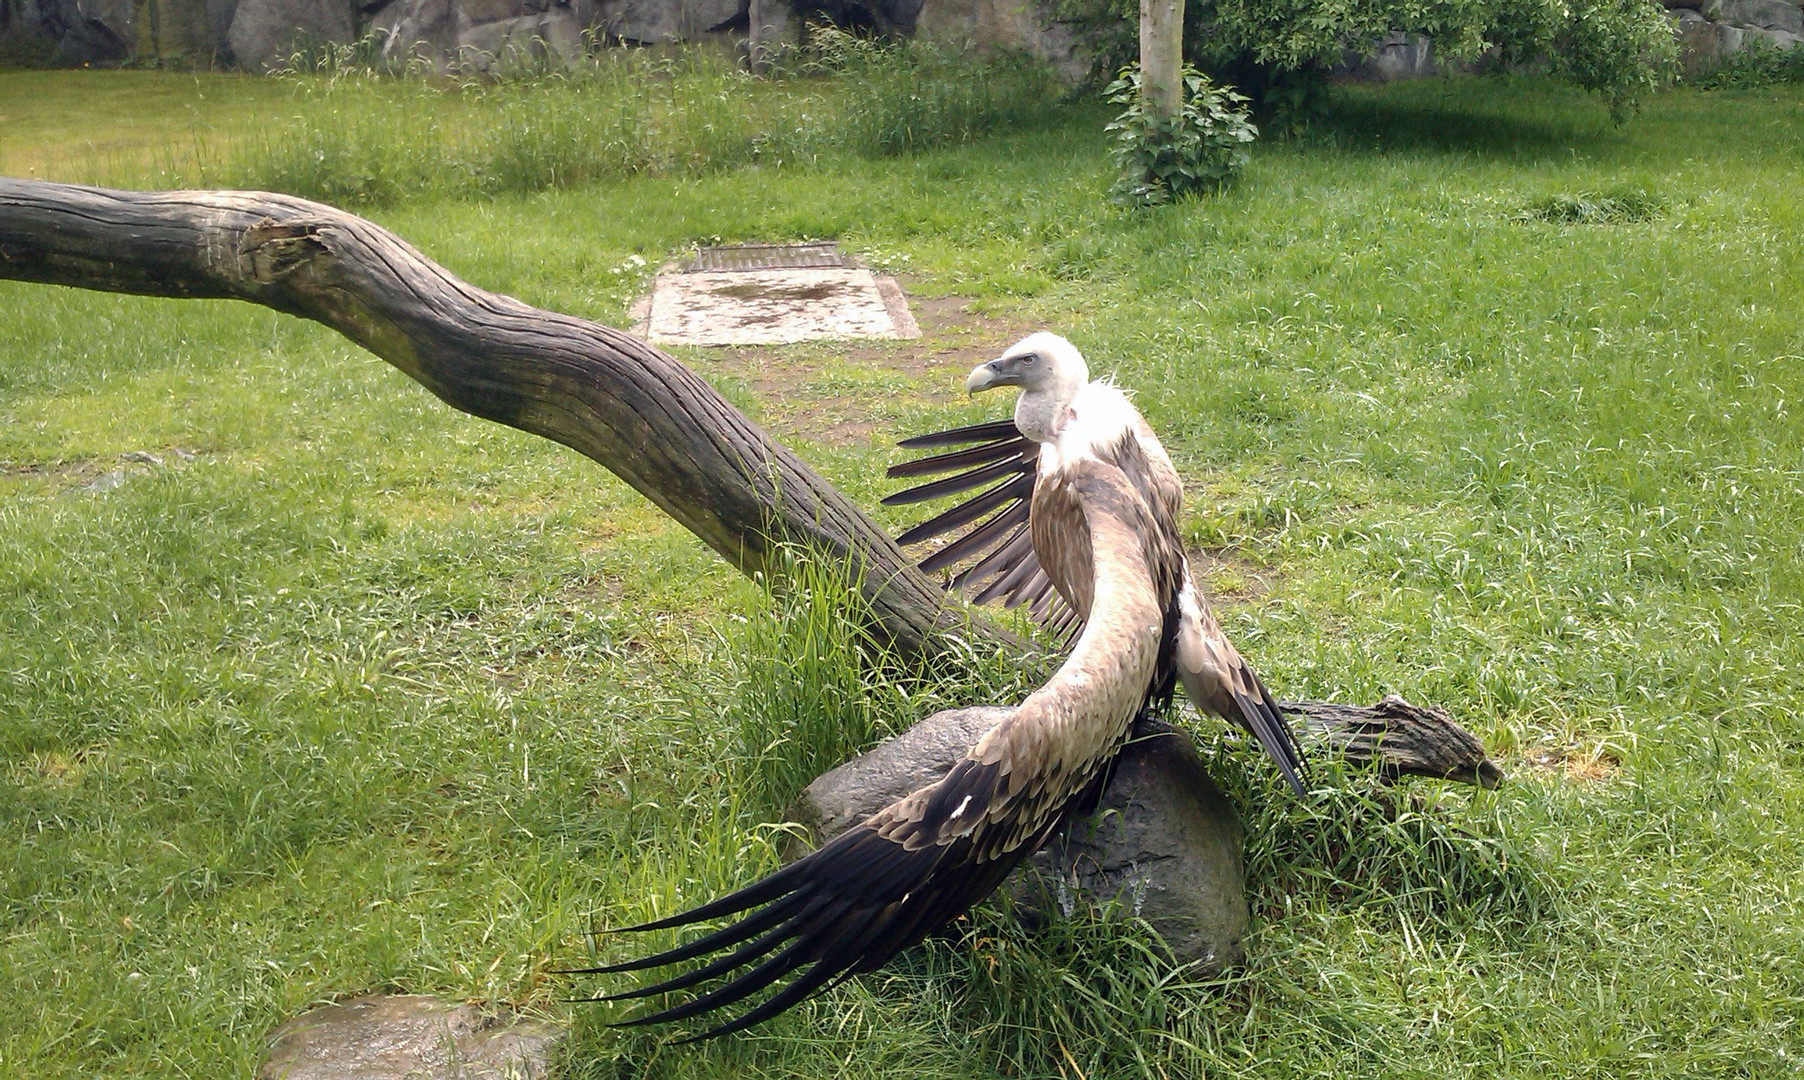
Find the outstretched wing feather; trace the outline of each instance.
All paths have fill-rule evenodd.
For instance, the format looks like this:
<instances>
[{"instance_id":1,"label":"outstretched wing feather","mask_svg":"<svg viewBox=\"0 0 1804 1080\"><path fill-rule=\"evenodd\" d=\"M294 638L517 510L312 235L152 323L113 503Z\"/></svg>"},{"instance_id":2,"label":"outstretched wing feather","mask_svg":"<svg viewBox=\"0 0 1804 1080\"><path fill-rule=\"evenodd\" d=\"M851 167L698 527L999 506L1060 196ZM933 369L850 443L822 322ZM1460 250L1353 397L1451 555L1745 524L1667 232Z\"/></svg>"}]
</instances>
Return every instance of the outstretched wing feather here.
<instances>
[{"instance_id":1,"label":"outstretched wing feather","mask_svg":"<svg viewBox=\"0 0 1804 1080\"><path fill-rule=\"evenodd\" d=\"M892 478L931 475L965 468L967 472L907 489L883 499L886 505L910 504L957 494L1012 473L1015 477L910 529L896 539L904 547L956 532L998 507L999 514L920 560L922 571L932 573L951 567L969 557L980 561L954 577L947 587L965 591L978 605L999 599L1010 608L1029 602L1034 619L1044 625L1067 625L1065 600L1055 594L1047 604L1037 602L1048 593L1049 581L1025 533L1011 533L1004 521L1015 524L1026 521L1036 481L1040 450L1009 419L906 439L899 445L908 449L940 448L984 440L981 445L903 463L888 470Z\"/></svg>"},{"instance_id":2,"label":"outstretched wing feather","mask_svg":"<svg viewBox=\"0 0 1804 1080\"><path fill-rule=\"evenodd\" d=\"M1023 436L1016 436L968 448L916 459L891 466L886 472L887 477L893 479L930 475L983 465L1006 459L1037 456L1037 447Z\"/></svg>"},{"instance_id":3,"label":"outstretched wing feather","mask_svg":"<svg viewBox=\"0 0 1804 1080\"><path fill-rule=\"evenodd\" d=\"M1024 501L1031 496L1034 480L1033 474L1022 474L972 498L912 528L896 539L899 545L908 546L955 530L1010 502Z\"/></svg>"},{"instance_id":4,"label":"outstretched wing feather","mask_svg":"<svg viewBox=\"0 0 1804 1080\"><path fill-rule=\"evenodd\" d=\"M956 494L989 484L993 481L1023 473L1018 460L1003 459L953 476L919 485L890 495L881 500L883 505L907 505Z\"/></svg>"},{"instance_id":5,"label":"outstretched wing feather","mask_svg":"<svg viewBox=\"0 0 1804 1080\"><path fill-rule=\"evenodd\" d=\"M900 448L912 450L951 446L1021 437L1021 433L1012 419L987 422L903 439L897 444Z\"/></svg>"},{"instance_id":6,"label":"outstretched wing feather","mask_svg":"<svg viewBox=\"0 0 1804 1080\"><path fill-rule=\"evenodd\" d=\"M1018 502L1005 508L993 517L964 536L923 558L919 565L923 572L933 573L974 556L981 555L1008 539L1008 529L1025 527L1029 514L1028 503Z\"/></svg>"}]
</instances>

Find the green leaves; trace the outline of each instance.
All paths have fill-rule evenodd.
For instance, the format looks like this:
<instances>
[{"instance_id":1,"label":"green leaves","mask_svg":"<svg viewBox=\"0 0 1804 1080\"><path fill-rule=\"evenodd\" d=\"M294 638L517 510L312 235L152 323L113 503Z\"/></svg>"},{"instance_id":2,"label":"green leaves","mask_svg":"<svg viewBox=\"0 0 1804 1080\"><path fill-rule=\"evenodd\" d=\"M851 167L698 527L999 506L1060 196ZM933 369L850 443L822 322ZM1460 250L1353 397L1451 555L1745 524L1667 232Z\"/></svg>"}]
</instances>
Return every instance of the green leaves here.
<instances>
[{"instance_id":1,"label":"green leaves","mask_svg":"<svg viewBox=\"0 0 1804 1080\"><path fill-rule=\"evenodd\" d=\"M1142 207L1162 204L1191 193L1214 191L1233 181L1250 160L1249 145L1257 138L1257 128L1249 121L1245 97L1226 87L1219 87L1194 67L1186 65L1182 71L1183 105L1177 113L1165 117L1147 108L1142 91L1142 76L1137 66L1126 66L1106 90L1109 101L1125 108L1106 128L1110 155L1118 175L1108 197L1120 205Z\"/></svg>"}]
</instances>

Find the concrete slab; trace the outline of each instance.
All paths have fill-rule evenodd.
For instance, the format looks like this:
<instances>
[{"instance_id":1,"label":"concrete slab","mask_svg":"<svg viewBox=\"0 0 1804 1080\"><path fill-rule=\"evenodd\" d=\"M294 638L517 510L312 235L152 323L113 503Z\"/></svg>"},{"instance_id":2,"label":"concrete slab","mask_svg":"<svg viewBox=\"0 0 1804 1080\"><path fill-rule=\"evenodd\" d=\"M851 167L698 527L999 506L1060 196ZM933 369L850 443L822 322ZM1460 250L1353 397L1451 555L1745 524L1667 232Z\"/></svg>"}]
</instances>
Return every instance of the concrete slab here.
<instances>
[{"instance_id":1,"label":"concrete slab","mask_svg":"<svg viewBox=\"0 0 1804 1080\"><path fill-rule=\"evenodd\" d=\"M545 1080L567 1032L561 1026L420 995L377 995L315 1008L280 1025L269 1034L269 1051L257 1074L258 1080Z\"/></svg>"},{"instance_id":2,"label":"concrete slab","mask_svg":"<svg viewBox=\"0 0 1804 1080\"><path fill-rule=\"evenodd\" d=\"M898 283L892 277L875 275L868 269L854 266L686 272L667 269L656 277L641 335L653 343L722 346L781 344L824 339L915 338L921 336Z\"/></svg>"}]
</instances>

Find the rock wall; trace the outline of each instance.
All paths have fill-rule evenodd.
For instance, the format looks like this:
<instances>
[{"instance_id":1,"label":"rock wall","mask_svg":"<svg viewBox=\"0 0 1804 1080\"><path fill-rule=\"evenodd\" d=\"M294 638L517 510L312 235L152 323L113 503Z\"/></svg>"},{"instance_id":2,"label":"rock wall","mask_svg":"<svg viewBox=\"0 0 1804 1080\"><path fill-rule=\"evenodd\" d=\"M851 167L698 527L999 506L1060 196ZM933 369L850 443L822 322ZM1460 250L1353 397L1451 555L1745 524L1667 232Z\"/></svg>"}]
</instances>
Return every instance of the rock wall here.
<instances>
[{"instance_id":1,"label":"rock wall","mask_svg":"<svg viewBox=\"0 0 1804 1080\"><path fill-rule=\"evenodd\" d=\"M1804 46L1804 0L1664 0L1680 40L1681 62L1688 76L1706 72L1761 40L1782 50Z\"/></svg>"},{"instance_id":2,"label":"rock wall","mask_svg":"<svg viewBox=\"0 0 1804 1080\"><path fill-rule=\"evenodd\" d=\"M442 68L454 64L481 69L512 50L568 61L599 43L660 44L717 38L762 43L773 49L799 39L802 16L823 17L841 26L888 34L1029 51L1076 78L1085 72L1072 34L1045 14L1037 0L0 0L0 37L40 43L63 63L105 63L154 60L264 72L281 66L298 46L351 42L373 31L380 37L382 54L392 59L417 57Z\"/></svg>"},{"instance_id":3,"label":"rock wall","mask_svg":"<svg viewBox=\"0 0 1804 1080\"><path fill-rule=\"evenodd\" d=\"M0 0L0 38L39 43L64 63L104 63L151 60L264 71L281 66L298 45L348 42L375 31L388 58L420 57L441 68L454 64L481 69L512 51L569 62L597 43L658 44L717 38L752 41L755 57L798 39L802 15L820 15L844 26L944 42L1023 50L1053 64L1070 79L1081 78L1089 68L1070 29L1052 19L1038 0ZM1684 69L1696 76L1761 40L1783 50L1804 45L1804 0L1663 0L1679 37ZM1393 33L1362 52L1349 51L1337 74L1380 82L1439 74L1431 40L1420 35Z\"/></svg>"}]
</instances>

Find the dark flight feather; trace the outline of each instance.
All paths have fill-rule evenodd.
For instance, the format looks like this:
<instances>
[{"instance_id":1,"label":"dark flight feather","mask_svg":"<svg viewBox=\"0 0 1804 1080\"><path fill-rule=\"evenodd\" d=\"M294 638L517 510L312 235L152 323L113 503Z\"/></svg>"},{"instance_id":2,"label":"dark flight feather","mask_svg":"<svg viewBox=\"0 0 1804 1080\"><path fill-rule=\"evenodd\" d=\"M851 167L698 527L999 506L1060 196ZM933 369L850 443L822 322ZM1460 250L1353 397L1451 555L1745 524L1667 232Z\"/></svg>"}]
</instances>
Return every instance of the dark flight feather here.
<instances>
[{"instance_id":1,"label":"dark flight feather","mask_svg":"<svg viewBox=\"0 0 1804 1080\"><path fill-rule=\"evenodd\" d=\"M1022 434L1010 419L909 438L897 444L904 449L935 449L973 443L978 445L901 463L888 470L890 478L909 478L965 470L950 478L906 488L883 499L884 505L905 505L953 495L1006 476L1014 477L976 498L957 505L901 534L897 542L906 547L956 532L1000 506L1000 513L919 559L921 570L931 574L972 559L975 564L950 579L947 588L966 592L974 604L1000 599L1009 608L1027 605L1034 620L1068 643L1075 623L1064 600L1049 591L1049 583L1032 548L999 522L1025 522L1036 481L1040 447Z\"/></svg>"}]
</instances>

